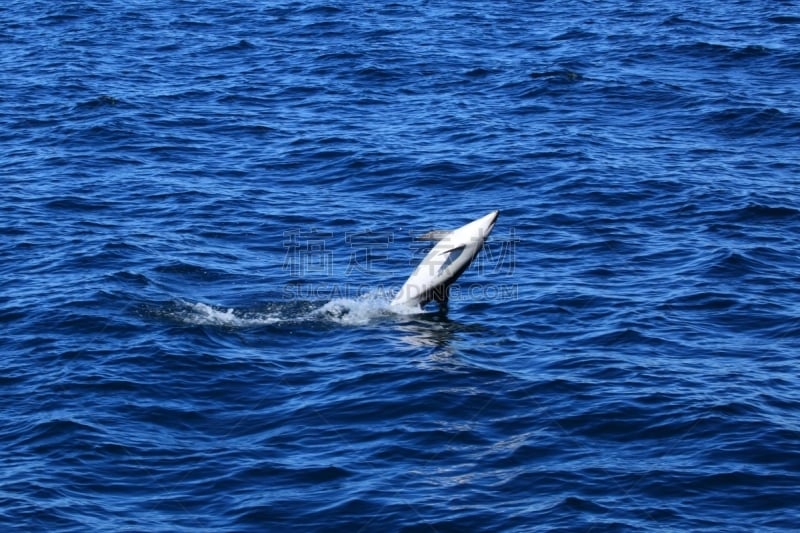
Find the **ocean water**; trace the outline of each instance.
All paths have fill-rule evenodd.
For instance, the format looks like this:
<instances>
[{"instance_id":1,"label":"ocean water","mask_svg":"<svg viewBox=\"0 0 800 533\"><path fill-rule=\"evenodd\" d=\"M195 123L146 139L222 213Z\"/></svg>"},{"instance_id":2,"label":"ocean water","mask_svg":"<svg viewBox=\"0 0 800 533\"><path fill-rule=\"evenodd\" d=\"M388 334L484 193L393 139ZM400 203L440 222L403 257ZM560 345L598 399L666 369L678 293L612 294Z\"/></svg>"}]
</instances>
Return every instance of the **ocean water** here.
<instances>
[{"instance_id":1,"label":"ocean water","mask_svg":"<svg viewBox=\"0 0 800 533\"><path fill-rule=\"evenodd\" d=\"M394 2L10 2L0 7L0 521L4 531L787 531L800 525L800 6L796 1L678 2L480 2L421 0ZM496 208L501 215L486 248L455 286L448 309L396 314L387 303L425 252L422 232L457 227Z\"/></svg>"}]
</instances>

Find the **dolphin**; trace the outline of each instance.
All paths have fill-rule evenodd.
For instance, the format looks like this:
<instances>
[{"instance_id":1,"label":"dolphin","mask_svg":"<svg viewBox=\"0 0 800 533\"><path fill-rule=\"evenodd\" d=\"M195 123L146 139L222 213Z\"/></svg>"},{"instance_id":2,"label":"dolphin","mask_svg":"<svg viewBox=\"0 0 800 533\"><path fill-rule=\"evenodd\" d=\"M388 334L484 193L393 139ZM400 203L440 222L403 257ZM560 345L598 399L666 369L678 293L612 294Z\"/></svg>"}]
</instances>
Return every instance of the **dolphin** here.
<instances>
[{"instance_id":1,"label":"dolphin","mask_svg":"<svg viewBox=\"0 0 800 533\"><path fill-rule=\"evenodd\" d=\"M449 288L468 267L481 250L485 240L492 230L500 212L496 210L453 231L431 231L420 239L438 241L435 245L419 264L392 300L391 306L422 307L434 299L441 306L446 306L449 296Z\"/></svg>"}]
</instances>

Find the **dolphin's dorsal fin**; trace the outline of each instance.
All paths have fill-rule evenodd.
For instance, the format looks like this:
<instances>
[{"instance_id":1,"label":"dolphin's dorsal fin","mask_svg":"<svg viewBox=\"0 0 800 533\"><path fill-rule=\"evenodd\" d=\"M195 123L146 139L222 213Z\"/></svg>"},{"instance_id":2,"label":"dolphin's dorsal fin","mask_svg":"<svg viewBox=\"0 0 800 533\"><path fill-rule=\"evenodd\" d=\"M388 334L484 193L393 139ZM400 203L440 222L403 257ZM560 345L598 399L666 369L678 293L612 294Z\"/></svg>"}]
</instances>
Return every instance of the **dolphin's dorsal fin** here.
<instances>
[{"instance_id":1,"label":"dolphin's dorsal fin","mask_svg":"<svg viewBox=\"0 0 800 533\"><path fill-rule=\"evenodd\" d=\"M445 237L453 231L450 230L433 230L416 238L421 241L440 241Z\"/></svg>"}]
</instances>

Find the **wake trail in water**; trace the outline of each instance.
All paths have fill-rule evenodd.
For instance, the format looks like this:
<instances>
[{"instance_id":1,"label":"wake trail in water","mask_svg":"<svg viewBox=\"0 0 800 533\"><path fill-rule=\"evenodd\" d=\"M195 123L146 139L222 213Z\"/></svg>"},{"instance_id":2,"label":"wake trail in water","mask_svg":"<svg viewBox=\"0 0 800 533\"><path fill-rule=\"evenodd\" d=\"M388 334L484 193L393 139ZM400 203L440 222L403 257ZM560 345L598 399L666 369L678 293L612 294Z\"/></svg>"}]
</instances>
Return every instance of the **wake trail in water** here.
<instances>
[{"instance_id":1,"label":"wake trail in water","mask_svg":"<svg viewBox=\"0 0 800 533\"><path fill-rule=\"evenodd\" d=\"M418 307L391 305L391 296L382 291L374 291L357 298L336 298L324 303L308 301L274 302L267 304L264 309L254 310L245 310L228 307L217 306L201 302L177 301L174 306L163 314L169 318L185 324L239 328L254 327L273 325L324 322L342 325L366 325L377 319L394 316L416 315L424 312Z\"/></svg>"}]
</instances>

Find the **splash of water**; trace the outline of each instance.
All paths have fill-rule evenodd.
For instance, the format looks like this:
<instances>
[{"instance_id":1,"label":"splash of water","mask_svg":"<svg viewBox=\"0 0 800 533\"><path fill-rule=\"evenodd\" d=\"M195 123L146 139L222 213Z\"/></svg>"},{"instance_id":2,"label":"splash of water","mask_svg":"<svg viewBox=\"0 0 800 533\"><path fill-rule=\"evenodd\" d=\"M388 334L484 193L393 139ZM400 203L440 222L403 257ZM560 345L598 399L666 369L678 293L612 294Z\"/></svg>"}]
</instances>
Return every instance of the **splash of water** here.
<instances>
[{"instance_id":1,"label":"splash of water","mask_svg":"<svg viewBox=\"0 0 800 533\"><path fill-rule=\"evenodd\" d=\"M391 297L380 291L375 291L356 298L335 298L321 305L314 302L276 302L269 305L267 310L248 311L227 307L221 307L199 302L178 301L177 309L165 314L186 324L231 327L253 327L286 323L327 322L342 325L365 325L382 318L399 315L414 315L422 313L421 308L414 306L399 306L390 304Z\"/></svg>"},{"instance_id":2,"label":"splash of water","mask_svg":"<svg viewBox=\"0 0 800 533\"><path fill-rule=\"evenodd\" d=\"M247 327L269 325L281 322L283 318L278 313L252 313L240 311L233 308L220 308L200 302L195 303L181 302L181 309L172 313L173 317L187 324L235 327Z\"/></svg>"}]
</instances>

